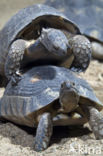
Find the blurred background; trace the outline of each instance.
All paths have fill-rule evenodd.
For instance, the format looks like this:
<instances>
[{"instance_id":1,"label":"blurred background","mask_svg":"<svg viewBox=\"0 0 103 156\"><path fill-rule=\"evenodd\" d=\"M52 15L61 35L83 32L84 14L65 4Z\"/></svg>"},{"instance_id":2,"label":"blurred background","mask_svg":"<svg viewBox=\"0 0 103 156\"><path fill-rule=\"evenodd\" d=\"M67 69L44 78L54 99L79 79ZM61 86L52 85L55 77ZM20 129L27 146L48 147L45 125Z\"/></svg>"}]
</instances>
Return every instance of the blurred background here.
<instances>
[{"instance_id":1,"label":"blurred background","mask_svg":"<svg viewBox=\"0 0 103 156\"><path fill-rule=\"evenodd\" d=\"M42 3L45 1L43 0L0 0L0 28L2 28L6 21L13 15L18 11L23 8L28 6L29 5L35 4L38 3Z\"/></svg>"}]
</instances>

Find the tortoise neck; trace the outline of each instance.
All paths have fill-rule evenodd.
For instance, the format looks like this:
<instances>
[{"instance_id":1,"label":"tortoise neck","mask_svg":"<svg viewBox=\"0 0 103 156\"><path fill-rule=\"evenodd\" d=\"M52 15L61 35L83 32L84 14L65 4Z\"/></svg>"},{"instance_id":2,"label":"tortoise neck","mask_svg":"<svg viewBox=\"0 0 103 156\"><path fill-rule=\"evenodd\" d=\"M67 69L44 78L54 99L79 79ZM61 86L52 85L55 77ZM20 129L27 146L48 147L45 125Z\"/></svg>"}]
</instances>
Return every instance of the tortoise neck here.
<instances>
[{"instance_id":1,"label":"tortoise neck","mask_svg":"<svg viewBox=\"0 0 103 156\"><path fill-rule=\"evenodd\" d=\"M43 45L40 41L39 39L35 41L34 42L34 43L29 46L28 50L30 55L32 56L33 55L34 57L34 51L36 53L37 51L37 53L41 51L41 52L44 51L46 51L44 46ZM43 50L43 49L44 49L45 50Z\"/></svg>"}]
</instances>

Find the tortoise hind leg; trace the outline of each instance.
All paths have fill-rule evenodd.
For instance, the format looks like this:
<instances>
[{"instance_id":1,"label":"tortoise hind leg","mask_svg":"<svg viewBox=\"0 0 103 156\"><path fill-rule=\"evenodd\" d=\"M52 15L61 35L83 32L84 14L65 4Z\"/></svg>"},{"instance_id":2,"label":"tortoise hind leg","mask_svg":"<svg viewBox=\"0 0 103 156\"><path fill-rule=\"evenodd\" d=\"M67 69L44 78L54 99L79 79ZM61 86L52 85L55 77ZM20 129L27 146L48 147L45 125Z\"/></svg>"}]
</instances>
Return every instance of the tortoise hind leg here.
<instances>
[{"instance_id":1,"label":"tortoise hind leg","mask_svg":"<svg viewBox=\"0 0 103 156\"><path fill-rule=\"evenodd\" d=\"M15 41L14 41L11 46L9 51L5 65L5 74L8 79L8 80L12 79L13 84L16 84L18 81L20 77L19 68L20 68L20 64L23 58L23 56L28 45L28 42L24 40L20 39L19 39Z\"/></svg>"},{"instance_id":2,"label":"tortoise hind leg","mask_svg":"<svg viewBox=\"0 0 103 156\"><path fill-rule=\"evenodd\" d=\"M83 112L84 111L87 118L88 118L89 124L97 140L98 139L103 139L103 117L101 113L95 108L91 106L86 107L88 108L83 108Z\"/></svg>"},{"instance_id":3,"label":"tortoise hind leg","mask_svg":"<svg viewBox=\"0 0 103 156\"><path fill-rule=\"evenodd\" d=\"M35 145L35 150L38 151L42 151L46 149L48 147L49 143L52 133L53 128L52 121L50 113L44 113L41 117L38 125L35 139L35 143L34 147Z\"/></svg>"}]
</instances>

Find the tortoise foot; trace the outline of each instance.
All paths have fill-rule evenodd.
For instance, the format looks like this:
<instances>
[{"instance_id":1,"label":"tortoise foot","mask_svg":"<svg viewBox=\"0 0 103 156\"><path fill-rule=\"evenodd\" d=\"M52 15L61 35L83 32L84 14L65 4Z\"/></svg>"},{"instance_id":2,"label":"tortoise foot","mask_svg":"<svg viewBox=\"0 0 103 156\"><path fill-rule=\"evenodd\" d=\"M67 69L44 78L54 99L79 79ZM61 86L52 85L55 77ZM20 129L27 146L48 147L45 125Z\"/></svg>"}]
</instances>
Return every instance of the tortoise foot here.
<instances>
[{"instance_id":1,"label":"tortoise foot","mask_svg":"<svg viewBox=\"0 0 103 156\"><path fill-rule=\"evenodd\" d=\"M91 127L96 138L97 139L103 139L103 117L101 113L96 109L94 108L90 108L90 118L89 123Z\"/></svg>"},{"instance_id":2,"label":"tortoise foot","mask_svg":"<svg viewBox=\"0 0 103 156\"><path fill-rule=\"evenodd\" d=\"M89 124L97 140L98 139L103 139L103 115L95 108L91 106L87 106L85 109L85 107L83 108L82 106L84 113L85 111L85 114L89 122Z\"/></svg>"},{"instance_id":3,"label":"tortoise foot","mask_svg":"<svg viewBox=\"0 0 103 156\"><path fill-rule=\"evenodd\" d=\"M20 65L22 61L25 51L27 47L27 41L23 40L19 39L21 40L15 40L17 41L13 42L10 48L9 53L7 57L6 63L5 66L5 74L9 81L11 78L13 83L14 81L14 83L18 81L19 81L20 74L19 71Z\"/></svg>"},{"instance_id":4,"label":"tortoise foot","mask_svg":"<svg viewBox=\"0 0 103 156\"><path fill-rule=\"evenodd\" d=\"M71 69L74 71L78 72L85 71L87 68L90 62L91 58L91 44L88 39L84 36L80 35L77 35L73 37L69 40L69 43L73 52L74 56L74 60L71 66Z\"/></svg>"},{"instance_id":5,"label":"tortoise foot","mask_svg":"<svg viewBox=\"0 0 103 156\"><path fill-rule=\"evenodd\" d=\"M71 68L70 67L71 71L80 73L80 72L84 71L79 67L72 67ZM75 66L73 65L74 63L74 61L73 63L72 65Z\"/></svg>"},{"instance_id":6,"label":"tortoise foot","mask_svg":"<svg viewBox=\"0 0 103 156\"><path fill-rule=\"evenodd\" d=\"M14 87L15 84L16 86L17 84L21 79L21 74L14 74L11 78L11 83Z\"/></svg>"},{"instance_id":7,"label":"tortoise foot","mask_svg":"<svg viewBox=\"0 0 103 156\"><path fill-rule=\"evenodd\" d=\"M96 126L94 127L93 128L93 129L96 139L103 139L103 118L97 122L97 128Z\"/></svg>"},{"instance_id":8,"label":"tortoise foot","mask_svg":"<svg viewBox=\"0 0 103 156\"><path fill-rule=\"evenodd\" d=\"M48 147L49 143L52 133L52 129L53 129L51 117L50 113L44 113L41 117L38 125L35 139L35 145L34 146L36 151L42 151L46 149Z\"/></svg>"}]
</instances>

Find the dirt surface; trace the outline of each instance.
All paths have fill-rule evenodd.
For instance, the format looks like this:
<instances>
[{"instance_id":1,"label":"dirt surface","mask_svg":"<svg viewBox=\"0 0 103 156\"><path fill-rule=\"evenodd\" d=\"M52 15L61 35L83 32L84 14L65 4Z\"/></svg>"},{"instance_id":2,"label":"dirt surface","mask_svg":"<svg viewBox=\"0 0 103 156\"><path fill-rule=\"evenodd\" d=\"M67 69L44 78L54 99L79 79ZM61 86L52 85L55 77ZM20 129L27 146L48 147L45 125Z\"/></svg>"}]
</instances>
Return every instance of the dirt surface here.
<instances>
[{"instance_id":1,"label":"dirt surface","mask_svg":"<svg viewBox=\"0 0 103 156\"><path fill-rule=\"evenodd\" d=\"M76 156L85 155L92 155L90 156L99 155L103 155L103 140L95 140L93 133L91 132L89 127L87 123L84 127L79 126L73 127L55 127L54 129L49 148L47 150L38 153L34 151L33 146L33 144L35 137L36 130L34 129L29 128L25 127L19 127L10 123L6 122L8 123L0 124L0 156L55 156L53 155L59 156L63 156L61 155L67 156L71 155L73 156L78 155ZM99 99L103 102L103 63L101 63L97 61L92 61L87 71L86 72L81 74L81 76L85 78L91 85L93 87L96 94ZM20 9L28 5L29 4L37 3L39 1L29 0L0 0L0 16L1 18L0 25L1 28L4 24L9 18L12 15ZM0 91L0 96L2 96L4 89L5 88L1 88Z\"/></svg>"}]
</instances>

